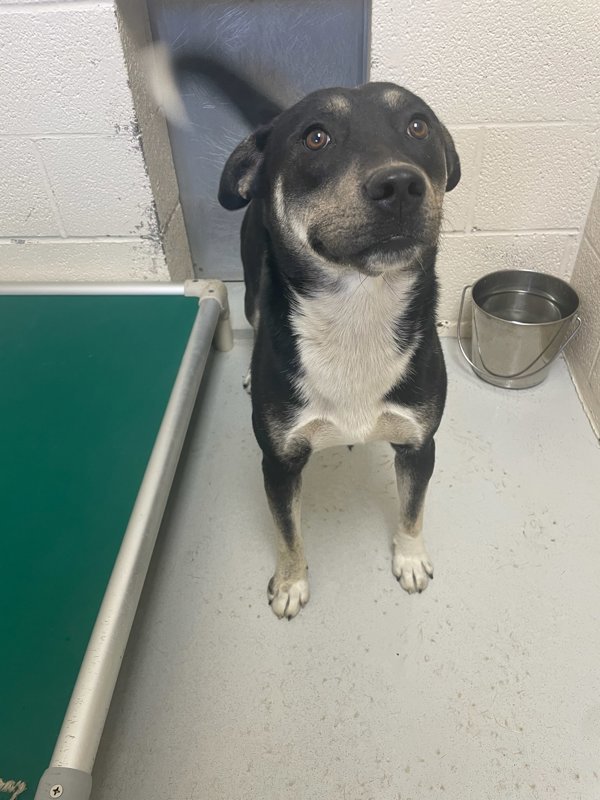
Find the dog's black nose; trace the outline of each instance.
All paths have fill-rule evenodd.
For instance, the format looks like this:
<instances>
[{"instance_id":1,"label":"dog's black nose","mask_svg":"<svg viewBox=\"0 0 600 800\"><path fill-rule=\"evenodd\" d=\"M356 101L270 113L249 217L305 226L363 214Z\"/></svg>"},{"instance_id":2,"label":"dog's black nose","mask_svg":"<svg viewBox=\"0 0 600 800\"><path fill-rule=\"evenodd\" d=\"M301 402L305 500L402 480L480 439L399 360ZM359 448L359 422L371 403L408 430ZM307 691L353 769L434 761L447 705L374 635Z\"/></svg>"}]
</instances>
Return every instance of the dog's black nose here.
<instances>
[{"instance_id":1,"label":"dog's black nose","mask_svg":"<svg viewBox=\"0 0 600 800\"><path fill-rule=\"evenodd\" d=\"M371 174L365 184L366 192L369 198L381 204L394 208L401 205L416 205L420 203L425 193L425 180L417 170L407 166L400 167L389 167L380 169Z\"/></svg>"}]
</instances>

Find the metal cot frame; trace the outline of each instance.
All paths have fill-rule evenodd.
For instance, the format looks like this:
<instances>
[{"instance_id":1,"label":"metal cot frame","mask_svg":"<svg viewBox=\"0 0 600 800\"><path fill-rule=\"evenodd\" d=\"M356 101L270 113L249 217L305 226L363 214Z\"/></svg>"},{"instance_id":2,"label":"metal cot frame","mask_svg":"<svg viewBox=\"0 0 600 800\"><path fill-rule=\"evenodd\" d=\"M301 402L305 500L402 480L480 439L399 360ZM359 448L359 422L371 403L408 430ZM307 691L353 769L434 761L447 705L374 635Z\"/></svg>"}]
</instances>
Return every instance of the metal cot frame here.
<instances>
[{"instance_id":1,"label":"metal cot frame","mask_svg":"<svg viewBox=\"0 0 600 800\"><path fill-rule=\"evenodd\" d=\"M89 800L92 786L92 771L109 708L177 465L212 342L218 350L225 351L232 349L233 341L225 284L216 280L190 280L183 283L0 283L0 295L131 295L185 295L198 298L199 307L177 375L85 654L49 766L40 780L34 799Z\"/></svg>"}]
</instances>

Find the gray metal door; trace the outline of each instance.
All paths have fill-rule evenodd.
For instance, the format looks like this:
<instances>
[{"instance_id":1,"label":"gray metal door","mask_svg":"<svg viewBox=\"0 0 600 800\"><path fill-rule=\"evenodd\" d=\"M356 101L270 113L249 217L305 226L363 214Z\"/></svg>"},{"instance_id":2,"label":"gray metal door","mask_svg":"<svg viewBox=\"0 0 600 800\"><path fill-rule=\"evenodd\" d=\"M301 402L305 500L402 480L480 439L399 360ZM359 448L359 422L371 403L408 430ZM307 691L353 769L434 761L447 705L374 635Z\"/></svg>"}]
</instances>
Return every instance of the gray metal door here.
<instances>
[{"instance_id":1,"label":"gray metal door","mask_svg":"<svg viewBox=\"0 0 600 800\"><path fill-rule=\"evenodd\" d=\"M354 86L367 81L370 0L245 0L189 3L176 0L148 0L154 38L165 42L174 50L195 51L218 58L252 78L253 82L283 104L290 104L308 92L327 86ZM170 128L171 142L195 273L238 281L242 276L239 248L239 230L243 212L227 212L219 206L216 197L221 170L228 155L248 132L232 104L208 81L186 80L182 89L192 129Z\"/></svg>"}]
</instances>

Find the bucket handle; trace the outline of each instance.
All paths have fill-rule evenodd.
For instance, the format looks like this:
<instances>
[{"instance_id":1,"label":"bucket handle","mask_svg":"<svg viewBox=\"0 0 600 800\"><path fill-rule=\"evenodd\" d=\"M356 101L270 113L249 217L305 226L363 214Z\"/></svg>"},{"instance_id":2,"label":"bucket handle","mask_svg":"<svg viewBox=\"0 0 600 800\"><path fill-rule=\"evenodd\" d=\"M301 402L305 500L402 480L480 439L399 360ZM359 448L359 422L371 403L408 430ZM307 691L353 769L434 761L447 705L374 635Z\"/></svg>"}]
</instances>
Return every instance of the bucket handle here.
<instances>
[{"instance_id":1,"label":"bucket handle","mask_svg":"<svg viewBox=\"0 0 600 800\"><path fill-rule=\"evenodd\" d=\"M546 347L528 366L516 373L509 375L505 375L493 372L486 367L478 345L479 355L484 368L483 370L473 363L467 354L464 347L461 334L461 330L463 319L464 304L467 291L474 285L472 284L464 286L461 298L457 330L457 336L459 347L463 356L475 372L482 377L492 376L492 377L506 380L520 377L530 369L544 354L552 344L561 331L559 330L556 335ZM576 334L581 326L581 319L578 315L576 318L576 325L574 329L551 360L533 372L529 373L527 378L537 374L548 367L559 357Z\"/></svg>"}]
</instances>

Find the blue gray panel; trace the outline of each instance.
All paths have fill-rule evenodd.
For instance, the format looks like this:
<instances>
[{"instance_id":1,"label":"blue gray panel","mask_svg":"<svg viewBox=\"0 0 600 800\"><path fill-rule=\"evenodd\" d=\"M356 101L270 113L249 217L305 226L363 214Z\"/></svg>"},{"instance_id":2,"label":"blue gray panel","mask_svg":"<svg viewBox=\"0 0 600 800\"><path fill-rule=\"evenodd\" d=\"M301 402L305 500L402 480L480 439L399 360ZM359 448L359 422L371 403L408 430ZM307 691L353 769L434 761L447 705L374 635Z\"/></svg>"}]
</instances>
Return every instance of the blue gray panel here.
<instances>
[{"instance_id":1,"label":"blue gray panel","mask_svg":"<svg viewBox=\"0 0 600 800\"><path fill-rule=\"evenodd\" d=\"M185 3L172 0L148 0L154 38L163 40L175 50L195 50L220 59L252 78L253 82L282 104L290 104L308 92L327 86L354 86L367 80L367 67L370 3L366 0L242 0L237 2ZM223 211L216 200L219 177L226 158L248 131L232 104L209 82L186 79L182 87L189 116L193 126L190 131L170 127L171 142L195 273L225 279L240 279L242 275L239 254L239 229L243 214Z\"/></svg>"}]
</instances>

